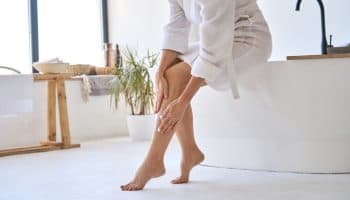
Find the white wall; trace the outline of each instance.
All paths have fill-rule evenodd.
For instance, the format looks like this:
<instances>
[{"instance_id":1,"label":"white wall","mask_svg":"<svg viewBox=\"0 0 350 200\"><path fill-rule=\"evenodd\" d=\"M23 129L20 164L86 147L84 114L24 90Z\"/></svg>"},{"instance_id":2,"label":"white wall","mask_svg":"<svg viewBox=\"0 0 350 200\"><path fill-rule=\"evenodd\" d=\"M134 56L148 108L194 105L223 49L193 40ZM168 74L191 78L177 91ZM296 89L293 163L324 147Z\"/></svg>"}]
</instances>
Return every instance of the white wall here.
<instances>
[{"instance_id":1,"label":"white wall","mask_svg":"<svg viewBox=\"0 0 350 200\"><path fill-rule=\"evenodd\" d=\"M139 48L143 50L149 48L153 50L158 50L162 33L162 26L167 20L167 15L168 11L167 0L149 0L145 1L135 0L109 0L108 2L110 19L110 35L111 39L114 43L118 43L122 45L127 45L133 48Z\"/></svg>"},{"instance_id":2,"label":"white wall","mask_svg":"<svg viewBox=\"0 0 350 200\"><path fill-rule=\"evenodd\" d=\"M126 118L126 112L123 106L117 111L112 107L110 107L109 96L90 97L89 101L85 104L82 100L81 93L80 81L67 81L66 83L69 114L69 118L72 141L77 143L86 140L127 135ZM0 148L8 148L22 146L38 145L40 141L46 139L47 135L46 133L47 127L46 121L47 101L47 84L44 82L39 82L34 84L34 112L30 113L22 114L10 117L0 117ZM59 130L59 122L57 122L58 132ZM59 131L58 133L58 139L60 139Z\"/></svg>"},{"instance_id":3,"label":"white wall","mask_svg":"<svg viewBox=\"0 0 350 200\"><path fill-rule=\"evenodd\" d=\"M272 60L284 60L286 56L300 54L319 54L321 45L320 16L319 8L316 1L311 1L303 0L301 12L295 12L296 0L280 1L282 0L257 0L265 15L270 26L273 37L274 46ZM110 12L110 17L111 37L114 42L138 47L142 49L149 48L159 50L161 34L162 34L162 25L167 22L168 11L167 0L150 0L146 1L134 0L109 0ZM325 0L327 15L328 34L334 34L334 45L342 45L350 43L350 27L349 23L350 13L350 1L344 0Z\"/></svg>"}]
</instances>

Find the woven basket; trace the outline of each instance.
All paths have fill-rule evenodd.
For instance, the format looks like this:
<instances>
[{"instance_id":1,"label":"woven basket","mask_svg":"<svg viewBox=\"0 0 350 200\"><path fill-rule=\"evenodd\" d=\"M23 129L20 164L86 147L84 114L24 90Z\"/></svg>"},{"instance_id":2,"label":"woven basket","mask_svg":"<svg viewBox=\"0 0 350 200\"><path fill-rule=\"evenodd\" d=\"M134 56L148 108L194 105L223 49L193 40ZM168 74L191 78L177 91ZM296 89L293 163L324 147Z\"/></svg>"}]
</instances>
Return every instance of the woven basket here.
<instances>
[{"instance_id":1,"label":"woven basket","mask_svg":"<svg viewBox=\"0 0 350 200\"><path fill-rule=\"evenodd\" d=\"M83 65L79 64L77 65L70 65L67 69L67 73L71 73L76 76L86 74L84 75L88 75L93 67L94 66L88 65Z\"/></svg>"}]
</instances>

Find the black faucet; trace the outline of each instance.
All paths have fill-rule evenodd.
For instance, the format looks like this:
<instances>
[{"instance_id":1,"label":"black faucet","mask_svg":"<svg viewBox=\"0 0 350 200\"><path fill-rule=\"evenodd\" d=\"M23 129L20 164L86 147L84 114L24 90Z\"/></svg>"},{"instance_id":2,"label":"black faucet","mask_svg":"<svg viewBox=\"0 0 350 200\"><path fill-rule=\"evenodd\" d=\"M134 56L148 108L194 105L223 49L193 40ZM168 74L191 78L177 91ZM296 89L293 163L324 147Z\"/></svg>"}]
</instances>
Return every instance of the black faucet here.
<instances>
[{"instance_id":1,"label":"black faucet","mask_svg":"<svg viewBox=\"0 0 350 200\"><path fill-rule=\"evenodd\" d=\"M320 7L321 13L321 18L322 34L322 54L327 54L327 48L328 44L326 36L326 31L325 16L325 12L324 5L322 1L323 0L317 0L318 3ZM296 8L297 11L300 11L300 7L302 0L298 0Z\"/></svg>"}]
</instances>

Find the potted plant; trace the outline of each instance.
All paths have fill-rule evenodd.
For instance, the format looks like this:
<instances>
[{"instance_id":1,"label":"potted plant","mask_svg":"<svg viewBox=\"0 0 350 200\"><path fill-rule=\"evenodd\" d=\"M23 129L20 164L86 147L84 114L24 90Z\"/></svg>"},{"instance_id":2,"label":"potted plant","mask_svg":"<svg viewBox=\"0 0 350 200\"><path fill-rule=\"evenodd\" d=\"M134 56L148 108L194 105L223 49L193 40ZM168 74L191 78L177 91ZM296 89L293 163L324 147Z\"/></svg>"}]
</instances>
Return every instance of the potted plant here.
<instances>
[{"instance_id":1,"label":"potted plant","mask_svg":"<svg viewBox=\"0 0 350 200\"><path fill-rule=\"evenodd\" d=\"M133 140L147 140L151 139L154 130L155 120L154 108L155 96L154 85L150 75L149 70L155 66L158 62L158 54L153 54L148 50L146 56L139 56L137 51L127 48L124 52L124 60L123 67L117 67L115 74L115 79L112 85L112 89L111 96L114 101L117 109L120 99L124 99L127 106L130 111L130 114L127 118L128 129L130 135Z\"/></svg>"}]
</instances>

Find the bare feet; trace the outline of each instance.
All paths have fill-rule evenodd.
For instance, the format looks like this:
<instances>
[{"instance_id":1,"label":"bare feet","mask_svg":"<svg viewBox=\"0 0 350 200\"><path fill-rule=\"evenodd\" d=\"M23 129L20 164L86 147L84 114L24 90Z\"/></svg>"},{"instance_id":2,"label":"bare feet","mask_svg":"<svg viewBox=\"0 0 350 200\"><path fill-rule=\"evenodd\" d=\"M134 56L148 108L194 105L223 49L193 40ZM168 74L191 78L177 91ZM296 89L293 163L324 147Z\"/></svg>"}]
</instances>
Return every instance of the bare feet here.
<instances>
[{"instance_id":1,"label":"bare feet","mask_svg":"<svg viewBox=\"0 0 350 200\"><path fill-rule=\"evenodd\" d=\"M133 191L142 190L148 181L153 178L159 177L165 174L165 168L163 162L156 163L152 162L145 162L138 170L135 177L132 181L125 185L122 185L121 188L124 191Z\"/></svg>"},{"instance_id":2,"label":"bare feet","mask_svg":"<svg viewBox=\"0 0 350 200\"><path fill-rule=\"evenodd\" d=\"M172 184L181 184L188 183L189 181L190 171L191 173L192 168L201 163L204 159L204 155L200 150L196 150L184 156L183 155L183 159L181 163L181 176L171 181Z\"/></svg>"}]
</instances>

